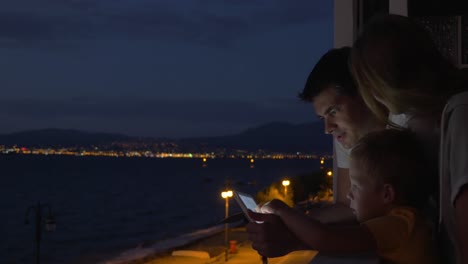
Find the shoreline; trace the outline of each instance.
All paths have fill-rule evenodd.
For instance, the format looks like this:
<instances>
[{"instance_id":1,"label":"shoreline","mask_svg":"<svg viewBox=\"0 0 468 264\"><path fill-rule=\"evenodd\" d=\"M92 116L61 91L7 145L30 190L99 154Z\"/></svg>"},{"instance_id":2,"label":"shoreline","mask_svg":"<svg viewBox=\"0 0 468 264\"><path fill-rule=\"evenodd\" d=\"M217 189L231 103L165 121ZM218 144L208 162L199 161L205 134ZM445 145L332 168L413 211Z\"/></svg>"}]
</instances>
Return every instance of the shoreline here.
<instances>
[{"instance_id":1,"label":"shoreline","mask_svg":"<svg viewBox=\"0 0 468 264\"><path fill-rule=\"evenodd\" d=\"M200 230L171 239L157 242L150 245L127 250L112 258L101 262L98 264L136 264L169 263L173 257L171 255L173 251L180 250L186 250L206 252L210 257L212 259L219 256L224 253L226 248L225 243L224 223L207 229ZM245 224L241 223L236 223L229 226L229 235L228 240L236 240L238 246L244 243L248 240L248 235L245 230Z\"/></svg>"},{"instance_id":2,"label":"shoreline","mask_svg":"<svg viewBox=\"0 0 468 264\"><path fill-rule=\"evenodd\" d=\"M223 231L215 234L211 236L200 239L184 246L172 249L161 254L156 254L140 260L136 260L124 264L171 264L175 262L175 257L171 255L173 251L180 250L186 250L202 252L207 252L209 255L211 260L224 258L224 255L226 251L225 242L225 236ZM229 240L237 240L237 249L248 241L248 235L244 227L239 227L235 228L231 228L229 232ZM200 259L187 257L183 257L187 259L187 263L194 263L198 260L206 264L206 259Z\"/></svg>"}]
</instances>

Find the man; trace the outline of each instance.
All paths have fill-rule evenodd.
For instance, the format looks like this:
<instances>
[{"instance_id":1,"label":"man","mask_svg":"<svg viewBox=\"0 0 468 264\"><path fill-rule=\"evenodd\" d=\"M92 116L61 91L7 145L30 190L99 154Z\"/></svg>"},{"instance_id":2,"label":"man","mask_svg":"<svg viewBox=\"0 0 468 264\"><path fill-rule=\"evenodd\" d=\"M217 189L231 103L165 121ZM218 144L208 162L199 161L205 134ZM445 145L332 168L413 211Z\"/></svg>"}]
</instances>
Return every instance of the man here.
<instances>
[{"instance_id":1,"label":"man","mask_svg":"<svg viewBox=\"0 0 468 264\"><path fill-rule=\"evenodd\" d=\"M385 124L377 120L364 103L357 90L348 67L348 59L352 48L346 47L338 49L333 49L326 53L318 62L308 77L304 90L299 96L304 101L312 103L318 118L324 121L324 133L332 135L334 139L336 163L338 168L338 177L335 182L336 186L336 191L335 195L337 203L332 207L315 213L315 218L324 222L339 222L353 219L349 206L349 202L346 196L350 187L348 174L349 162L349 151L361 137L372 131L383 129L385 128Z\"/></svg>"},{"instance_id":2,"label":"man","mask_svg":"<svg viewBox=\"0 0 468 264\"><path fill-rule=\"evenodd\" d=\"M348 67L348 60L350 53L350 47L346 47L338 49L333 49L322 56L308 77L304 90L299 96L304 101L312 103L315 111L319 118L324 121L324 132L334 137L335 145L336 160L338 167L337 191L335 195L337 203L335 205L312 212L310 216L322 222L344 222L355 218L349 208L349 202L346 197L350 188L348 168L349 151L360 138L370 132L385 129L385 123L378 121L366 106L359 95ZM290 232L287 226L275 215L264 215L265 224L250 223L247 227L248 232L250 233L254 248L267 248L271 252L275 252L276 256L284 255L292 251L306 248L304 244Z\"/></svg>"}]
</instances>

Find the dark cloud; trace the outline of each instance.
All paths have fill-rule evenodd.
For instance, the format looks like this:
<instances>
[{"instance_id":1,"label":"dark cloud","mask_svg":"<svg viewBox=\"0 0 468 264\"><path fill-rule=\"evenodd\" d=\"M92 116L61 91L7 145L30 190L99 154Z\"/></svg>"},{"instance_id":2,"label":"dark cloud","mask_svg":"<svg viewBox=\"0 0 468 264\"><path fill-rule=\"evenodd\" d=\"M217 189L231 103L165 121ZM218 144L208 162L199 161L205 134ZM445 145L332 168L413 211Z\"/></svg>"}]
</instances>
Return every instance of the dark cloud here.
<instances>
[{"instance_id":1,"label":"dark cloud","mask_svg":"<svg viewBox=\"0 0 468 264\"><path fill-rule=\"evenodd\" d=\"M75 16L59 13L55 15L37 12L30 13L26 12L8 12L3 9L0 13L0 47L15 48L33 47L38 48L56 48L61 47L63 48L73 46L73 42L79 39L89 39L97 35L95 29L96 21L87 20Z\"/></svg>"},{"instance_id":2,"label":"dark cloud","mask_svg":"<svg viewBox=\"0 0 468 264\"><path fill-rule=\"evenodd\" d=\"M159 40L176 40L191 41L196 43L216 45L228 45L240 37L258 32L274 30L280 27L286 27L292 24L301 24L319 20L325 17L330 17L331 1L320 0L320 2L307 0L289 1L280 0L268 1L225 1L203 0L155 1L104 1L70 1L53 0L41 1L41 9L35 0L14 0L0 2L0 45L13 41L33 46L39 42L47 41L53 43L72 39L91 40L111 35L126 36L130 38L139 38Z\"/></svg>"},{"instance_id":3,"label":"dark cloud","mask_svg":"<svg viewBox=\"0 0 468 264\"><path fill-rule=\"evenodd\" d=\"M8 116L15 117L21 116L34 118L39 117L74 117L127 118L138 117L177 120L183 121L192 120L206 120L206 122L228 122L232 123L241 122L262 122L274 115L279 120L292 119L291 115L297 112L304 112L301 102L297 102L297 104L291 104L289 100L272 102L258 103L236 101L192 100L180 100L176 101L158 100L130 100L126 99L118 100L95 100L79 99L77 100L60 101L44 100L16 100L0 101L0 113ZM304 118L305 114L299 114L298 119Z\"/></svg>"}]
</instances>

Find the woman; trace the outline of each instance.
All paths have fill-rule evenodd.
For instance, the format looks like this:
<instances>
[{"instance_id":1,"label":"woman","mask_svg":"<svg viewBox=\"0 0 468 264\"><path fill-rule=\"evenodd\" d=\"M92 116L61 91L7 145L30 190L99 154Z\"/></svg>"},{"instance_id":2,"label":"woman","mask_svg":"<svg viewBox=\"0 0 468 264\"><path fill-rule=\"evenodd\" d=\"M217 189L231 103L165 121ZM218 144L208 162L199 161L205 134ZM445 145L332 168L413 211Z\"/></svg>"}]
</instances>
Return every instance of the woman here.
<instances>
[{"instance_id":1,"label":"woman","mask_svg":"<svg viewBox=\"0 0 468 264\"><path fill-rule=\"evenodd\" d=\"M350 65L354 77L364 100L370 109L382 119L387 119L386 110L394 114L405 114L412 117L408 124L410 129L430 137L436 135L440 141L439 150L440 210L439 227L444 263L468 263L468 91L466 73L456 67L440 53L429 34L418 24L406 17L394 15L389 15L373 19L353 46Z\"/></svg>"}]
</instances>

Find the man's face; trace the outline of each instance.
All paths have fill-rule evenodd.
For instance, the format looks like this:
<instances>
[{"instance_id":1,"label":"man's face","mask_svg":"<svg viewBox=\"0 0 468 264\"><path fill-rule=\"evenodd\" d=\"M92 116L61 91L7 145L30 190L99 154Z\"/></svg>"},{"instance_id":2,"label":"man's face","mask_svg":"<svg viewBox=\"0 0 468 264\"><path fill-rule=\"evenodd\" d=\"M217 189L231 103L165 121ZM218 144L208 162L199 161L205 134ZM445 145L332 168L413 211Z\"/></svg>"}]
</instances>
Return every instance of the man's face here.
<instances>
[{"instance_id":1,"label":"man's face","mask_svg":"<svg viewBox=\"0 0 468 264\"><path fill-rule=\"evenodd\" d=\"M347 197L350 201L350 206L358 221L361 222L383 215L385 212L386 205L384 192L382 186L378 186L375 180L363 168L362 164L351 160L350 163L349 175L351 184Z\"/></svg>"},{"instance_id":2,"label":"man's face","mask_svg":"<svg viewBox=\"0 0 468 264\"><path fill-rule=\"evenodd\" d=\"M378 128L378 123L359 96L355 96L339 95L334 85L330 85L314 98L313 102L313 106L319 118L324 121L325 133L328 134L332 134L337 141L341 143L343 147L348 149L353 147L362 136Z\"/></svg>"}]
</instances>

